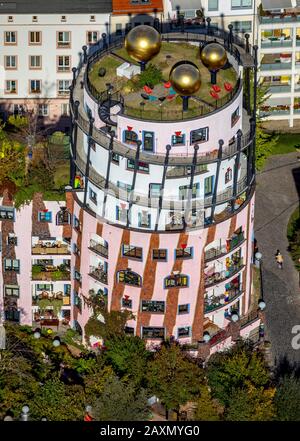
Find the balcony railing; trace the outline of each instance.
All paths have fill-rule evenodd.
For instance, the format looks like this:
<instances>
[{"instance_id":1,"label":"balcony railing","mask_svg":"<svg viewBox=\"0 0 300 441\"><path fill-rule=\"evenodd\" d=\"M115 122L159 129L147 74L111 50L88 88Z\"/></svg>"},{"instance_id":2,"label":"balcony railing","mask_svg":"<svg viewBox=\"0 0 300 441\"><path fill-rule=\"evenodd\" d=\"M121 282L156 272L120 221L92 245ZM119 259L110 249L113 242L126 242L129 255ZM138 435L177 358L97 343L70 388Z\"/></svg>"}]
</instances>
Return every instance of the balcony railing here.
<instances>
[{"instance_id":1,"label":"balcony railing","mask_svg":"<svg viewBox=\"0 0 300 441\"><path fill-rule=\"evenodd\" d=\"M102 283L107 284L107 272L101 267L95 267L91 266L90 268L89 275Z\"/></svg>"},{"instance_id":2,"label":"balcony railing","mask_svg":"<svg viewBox=\"0 0 300 441\"><path fill-rule=\"evenodd\" d=\"M274 70L290 70L292 67L292 63L290 62L288 63L276 62L274 63L263 63L260 65L260 69L261 71Z\"/></svg>"},{"instance_id":3,"label":"balcony railing","mask_svg":"<svg viewBox=\"0 0 300 441\"><path fill-rule=\"evenodd\" d=\"M264 15L259 14L259 17L261 24L277 24L275 23L282 24L288 23L299 22L300 20L300 15L295 13L291 13L289 14L285 13L279 14L273 14L265 12L264 11Z\"/></svg>"},{"instance_id":4,"label":"balcony railing","mask_svg":"<svg viewBox=\"0 0 300 441\"><path fill-rule=\"evenodd\" d=\"M244 233L242 232L227 242L227 245L221 246L222 247L212 248L210 249L205 252L205 261L209 261L223 256L234 250L237 247L245 240Z\"/></svg>"},{"instance_id":5,"label":"balcony railing","mask_svg":"<svg viewBox=\"0 0 300 441\"><path fill-rule=\"evenodd\" d=\"M209 276L205 276L205 287L209 287L215 285L217 285L221 283L240 271L244 268L243 261L242 257L237 264L236 263L230 266L225 270L218 272L216 272Z\"/></svg>"},{"instance_id":6,"label":"balcony railing","mask_svg":"<svg viewBox=\"0 0 300 441\"><path fill-rule=\"evenodd\" d=\"M47 243L37 244L32 246L32 254L39 255L61 255L70 254L70 249L68 245L67 244L63 244L59 242L51 243L49 242L45 242Z\"/></svg>"},{"instance_id":7,"label":"balcony railing","mask_svg":"<svg viewBox=\"0 0 300 441\"><path fill-rule=\"evenodd\" d=\"M275 39L273 40L265 40L261 42L261 48L269 48L286 47L292 47L292 39L284 40Z\"/></svg>"},{"instance_id":8,"label":"balcony railing","mask_svg":"<svg viewBox=\"0 0 300 441\"><path fill-rule=\"evenodd\" d=\"M268 93L286 93L291 92L291 85L287 85L277 84L279 85L273 84L263 83L263 87L264 86L268 87Z\"/></svg>"},{"instance_id":9,"label":"balcony railing","mask_svg":"<svg viewBox=\"0 0 300 441\"><path fill-rule=\"evenodd\" d=\"M220 296L213 297L209 299L205 300L204 308L204 312L205 314L216 310L228 304L238 298L242 293L242 291L238 289L231 289L225 292L229 293L226 295L224 294Z\"/></svg>"},{"instance_id":10,"label":"balcony railing","mask_svg":"<svg viewBox=\"0 0 300 441\"><path fill-rule=\"evenodd\" d=\"M37 265L33 264L35 265L32 265L32 280L51 281L60 281L64 280L69 281L70 279L70 270L68 267L62 268L62 266L44 265L46 266Z\"/></svg>"},{"instance_id":11,"label":"balcony railing","mask_svg":"<svg viewBox=\"0 0 300 441\"><path fill-rule=\"evenodd\" d=\"M90 240L90 244L89 249L93 251L98 254L107 258L108 256L108 245L104 245L94 240Z\"/></svg>"}]
</instances>

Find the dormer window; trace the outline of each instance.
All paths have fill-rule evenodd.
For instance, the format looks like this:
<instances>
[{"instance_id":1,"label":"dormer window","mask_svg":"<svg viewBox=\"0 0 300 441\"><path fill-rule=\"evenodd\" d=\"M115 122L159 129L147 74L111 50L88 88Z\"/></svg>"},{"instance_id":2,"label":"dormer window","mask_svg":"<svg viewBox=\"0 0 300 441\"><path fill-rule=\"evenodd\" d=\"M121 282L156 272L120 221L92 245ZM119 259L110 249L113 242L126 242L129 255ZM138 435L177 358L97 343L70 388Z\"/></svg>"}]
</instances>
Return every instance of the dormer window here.
<instances>
[{"instance_id":1,"label":"dormer window","mask_svg":"<svg viewBox=\"0 0 300 441\"><path fill-rule=\"evenodd\" d=\"M32 22L37 22L38 21L38 17L37 16L33 16L32 18Z\"/></svg>"},{"instance_id":2,"label":"dormer window","mask_svg":"<svg viewBox=\"0 0 300 441\"><path fill-rule=\"evenodd\" d=\"M64 15L62 16L61 17L61 22L66 22L67 20L66 16Z\"/></svg>"},{"instance_id":3,"label":"dormer window","mask_svg":"<svg viewBox=\"0 0 300 441\"><path fill-rule=\"evenodd\" d=\"M8 16L8 22L13 22L13 16Z\"/></svg>"},{"instance_id":4,"label":"dormer window","mask_svg":"<svg viewBox=\"0 0 300 441\"><path fill-rule=\"evenodd\" d=\"M95 22L96 18L95 19L95 15L91 15L90 17L90 21L93 22Z\"/></svg>"}]
</instances>

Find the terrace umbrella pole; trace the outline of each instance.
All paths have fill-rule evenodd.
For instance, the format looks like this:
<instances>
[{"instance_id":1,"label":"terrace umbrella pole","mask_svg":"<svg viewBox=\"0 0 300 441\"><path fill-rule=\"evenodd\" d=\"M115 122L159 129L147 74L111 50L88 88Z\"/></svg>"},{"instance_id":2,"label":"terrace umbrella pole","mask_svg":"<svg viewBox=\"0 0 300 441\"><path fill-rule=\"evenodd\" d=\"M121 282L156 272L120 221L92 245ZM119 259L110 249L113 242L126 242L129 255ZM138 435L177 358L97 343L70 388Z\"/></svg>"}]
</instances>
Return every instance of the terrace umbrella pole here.
<instances>
[{"instance_id":1,"label":"terrace umbrella pole","mask_svg":"<svg viewBox=\"0 0 300 441\"><path fill-rule=\"evenodd\" d=\"M217 72L216 70L212 70L210 71L211 75L211 84L213 85L217 84Z\"/></svg>"},{"instance_id":2,"label":"terrace umbrella pole","mask_svg":"<svg viewBox=\"0 0 300 441\"><path fill-rule=\"evenodd\" d=\"M140 63L139 63L141 68L141 72L145 71L146 66L146 62L144 61L140 61Z\"/></svg>"}]
</instances>

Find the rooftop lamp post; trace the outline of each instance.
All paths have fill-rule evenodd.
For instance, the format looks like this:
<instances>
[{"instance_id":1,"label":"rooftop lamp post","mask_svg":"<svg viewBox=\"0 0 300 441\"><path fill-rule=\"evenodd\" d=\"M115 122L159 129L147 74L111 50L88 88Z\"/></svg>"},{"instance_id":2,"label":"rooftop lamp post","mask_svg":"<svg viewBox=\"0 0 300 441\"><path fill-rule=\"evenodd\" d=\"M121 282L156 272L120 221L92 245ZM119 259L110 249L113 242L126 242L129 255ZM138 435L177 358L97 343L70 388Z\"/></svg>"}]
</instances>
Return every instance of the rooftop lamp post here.
<instances>
[{"instance_id":1,"label":"rooftop lamp post","mask_svg":"<svg viewBox=\"0 0 300 441\"><path fill-rule=\"evenodd\" d=\"M224 47L219 43L215 41L207 44L200 49L200 58L204 66L207 67L211 74L211 84L213 85L217 84L217 74L219 70L223 68L226 64L228 60L226 51Z\"/></svg>"},{"instance_id":2,"label":"rooftop lamp post","mask_svg":"<svg viewBox=\"0 0 300 441\"><path fill-rule=\"evenodd\" d=\"M201 78L199 70L197 66L193 63L189 61L180 61L175 64L171 69L169 79L171 83L173 88L182 98L183 104L183 108L182 108L184 112L188 110L188 101L190 96L194 94L200 89L201 83Z\"/></svg>"},{"instance_id":3,"label":"rooftop lamp post","mask_svg":"<svg viewBox=\"0 0 300 441\"><path fill-rule=\"evenodd\" d=\"M58 347L62 344L61 343L59 336L58 336L54 337L54 338L52 342L52 344L54 347ZM36 328L33 334L33 336L36 340L37 339L41 338L41 330L40 328Z\"/></svg>"},{"instance_id":4,"label":"rooftop lamp post","mask_svg":"<svg viewBox=\"0 0 300 441\"><path fill-rule=\"evenodd\" d=\"M22 408L22 412L20 416L20 421L28 421L29 419L29 410L30 412L29 406L25 405Z\"/></svg>"},{"instance_id":5,"label":"rooftop lamp post","mask_svg":"<svg viewBox=\"0 0 300 441\"><path fill-rule=\"evenodd\" d=\"M140 63L141 71L145 71L146 63L152 59L155 55L159 53L161 46L161 35L154 27L146 25L139 25L130 30L126 36L124 46L128 53L131 58Z\"/></svg>"}]
</instances>

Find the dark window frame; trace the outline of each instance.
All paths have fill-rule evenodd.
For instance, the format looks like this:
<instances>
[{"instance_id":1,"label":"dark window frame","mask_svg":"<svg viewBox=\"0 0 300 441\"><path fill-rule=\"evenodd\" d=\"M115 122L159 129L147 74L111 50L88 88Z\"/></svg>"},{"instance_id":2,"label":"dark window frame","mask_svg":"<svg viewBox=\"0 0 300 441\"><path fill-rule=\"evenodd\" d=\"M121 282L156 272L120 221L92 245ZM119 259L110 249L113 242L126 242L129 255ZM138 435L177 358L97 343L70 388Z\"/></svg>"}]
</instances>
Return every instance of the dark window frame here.
<instances>
[{"instance_id":1,"label":"dark window frame","mask_svg":"<svg viewBox=\"0 0 300 441\"><path fill-rule=\"evenodd\" d=\"M143 251L142 247L131 246L131 245L126 244L122 244L122 256L131 259L142 261L143 259ZM130 248L126 251L125 252L125 247L126 247Z\"/></svg>"},{"instance_id":2,"label":"dark window frame","mask_svg":"<svg viewBox=\"0 0 300 441\"><path fill-rule=\"evenodd\" d=\"M209 127L207 126L205 127L193 130L190 133L190 145L207 142L209 139ZM195 133L200 131L204 131L204 139L203 139L199 137L201 139L194 139L195 137Z\"/></svg>"},{"instance_id":3,"label":"dark window frame","mask_svg":"<svg viewBox=\"0 0 300 441\"><path fill-rule=\"evenodd\" d=\"M142 300L141 303L141 312L147 312L155 314L164 314L165 312L165 301L151 300ZM157 307L156 309L156 305L157 303ZM150 309L147 308L150 307ZM152 305L152 309L151 307Z\"/></svg>"},{"instance_id":4,"label":"dark window frame","mask_svg":"<svg viewBox=\"0 0 300 441\"><path fill-rule=\"evenodd\" d=\"M175 260L179 260L192 259L194 254L194 248L192 247L188 247L184 248L176 248L174 252L175 256ZM190 251L187 251L188 250Z\"/></svg>"},{"instance_id":5,"label":"dark window frame","mask_svg":"<svg viewBox=\"0 0 300 441\"><path fill-rule=\"evenodd\" d=\"M138 274L137 273L130 270L119 270L117 273L117 282L126 285L140 287L142 286L142 277ZM128 279L128 277L129 275L133 277L132 280ZM130 283L135 280L133 279L136 279L136 283ZM120 275L121 277L124 280L120 280Z\"/></svg>"},{"instance_id":6,"label":"dark window frame","mask_svg":"<svg viewBox=\"0 0 300 441\"><path fill-rule=\"evenodd\" d=\"M168 256L168 250L164 248L160 248L156 249L153 249L152 252L152 260L155 261L162 261L167 262ZM157 253L157 257L154 257L154 254ZM161 253L165 255L162 255L161 257Z\"/></svg>"}]
</instances>

